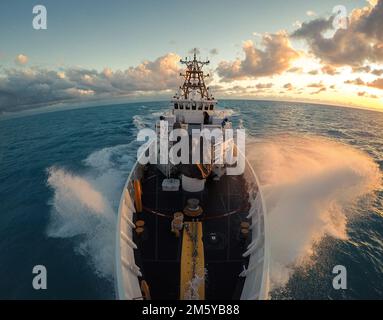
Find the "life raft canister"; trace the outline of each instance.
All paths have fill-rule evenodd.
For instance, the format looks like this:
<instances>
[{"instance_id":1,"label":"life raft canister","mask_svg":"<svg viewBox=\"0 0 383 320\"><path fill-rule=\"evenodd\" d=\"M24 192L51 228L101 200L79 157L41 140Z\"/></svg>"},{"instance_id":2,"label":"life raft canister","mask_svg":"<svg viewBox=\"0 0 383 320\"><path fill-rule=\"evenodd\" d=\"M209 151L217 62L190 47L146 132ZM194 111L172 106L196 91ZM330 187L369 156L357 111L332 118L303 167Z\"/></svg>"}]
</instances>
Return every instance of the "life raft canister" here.
<instances>
[{"instance_id":1,"label":"life raft canister","mask_svg":"<svg viewBox=\"0 0 383 320\"><path fill-rule=\"evenodd\" d=\"M135 181L134 179L134 197L136 210L138 213L142 212L142 190L140 180L136 179Z\"/></svg>"}]
</instances>

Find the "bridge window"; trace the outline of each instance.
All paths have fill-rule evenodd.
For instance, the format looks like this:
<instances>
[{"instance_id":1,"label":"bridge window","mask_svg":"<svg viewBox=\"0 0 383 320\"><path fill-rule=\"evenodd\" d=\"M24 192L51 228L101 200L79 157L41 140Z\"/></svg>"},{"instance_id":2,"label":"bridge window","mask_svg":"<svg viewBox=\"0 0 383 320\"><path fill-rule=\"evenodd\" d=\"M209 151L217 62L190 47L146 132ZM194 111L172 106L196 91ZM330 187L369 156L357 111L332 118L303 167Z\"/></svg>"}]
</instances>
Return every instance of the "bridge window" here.
<instances>
[{"instance_id":1,"label":"bridge window","mask_svg":"<svg viewBox=\"0 0 383 320\"><path fill-rule=\"evenodd\" d=\"M202 103L198 105L198 110L203 110L203 104Z\"/></svg>"},{"instance_id":2,"label":"bridge window","mask_svg":"<svg viewBox=\"0 0 383 320\"><path fill-rule=\"evenodd\" d=\"M192 110L196 110L196 105L195 102L192 106Z\"/></svg>"},{"instance_id":3,"label":"bridge window","mask_svg":"<svg viewBox=\"0 0 383 320\"><path fill-rule=\"evenodd\" d=\"M174 106L175 109L178 109L178 103L175 103Z\"/></svg>"},{"instance_id":4,"label":"bridge window","mask_svg":"<svg viewBox=\"0 0 383 320\"><path fill-rule=\"evenodd\" d=\"M180 107L181 111L183 108L183 104L181 104Z\"/></svg>"},{"instance_id":5,"label":"bridge window","mask_svg":"<svg viewBox=\"0 0 383 320\"><path fill-rule=\"evenodd\" d=\"M210 110L213 110L214 109L214 105L212 103L210 106Z\"/></svg>"},{"instance_id":6,"label":"bridge window","mask_svg":"<svg viewBox=\"0 0 383 320\"><path fill-rule=\"evenodd\" d=\"M209 106L207 105L205 105L205 110L209 110Z\"/></svg>"},{"instance_id":7,"label":"bridge window","mask_svg":"<svg viewBox=\"0 0 383 320\"><path fill-rule=\"evenodd\" d=\"M190 110L190 105L188 103L185 108L186 110Z\"/></svg>"}]
</instances>

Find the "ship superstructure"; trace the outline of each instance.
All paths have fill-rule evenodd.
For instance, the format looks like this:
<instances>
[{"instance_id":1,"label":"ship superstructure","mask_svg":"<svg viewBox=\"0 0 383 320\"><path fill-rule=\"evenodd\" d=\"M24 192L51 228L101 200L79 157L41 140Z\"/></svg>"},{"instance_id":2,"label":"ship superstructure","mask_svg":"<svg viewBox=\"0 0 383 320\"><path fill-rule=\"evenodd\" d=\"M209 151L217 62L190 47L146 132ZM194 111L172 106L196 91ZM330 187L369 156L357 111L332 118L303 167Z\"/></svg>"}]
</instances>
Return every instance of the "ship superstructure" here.
<instances>
[{"instance_id":1,"label":"ship superstructure","mask_svg":"<svg viewBox=\"0 0 383 320\"><path fill-rule=\"evenodd\" d=\"M169 135L177 129L184 131L189 156L178 162L140 164L138 160L129 177L121 198L116 239L116 278L118 299L189 299L193 300L216 299L266 299L268 294L268 246L265 207L257 178L248 161L240 174L234 175L229 173L237 164L225 163L226 151L231 147L238 160L241 153L234 144L235 138L219 139L217 134L232 128L232 124L223 111L216 111L217 102L206 85L202 68L210 62L197 60L195 51L193 58L179 61L187 67L182 75L184 82L171 101L171 110L161 116L155 124L156 133L159 137L156 150L161 150L161 134ZM195 140L195 132L216 133L210 145L206 146L200 135ZM182 137L167 140L165 147L169 154Z\"/></svg>"}]
</instances>

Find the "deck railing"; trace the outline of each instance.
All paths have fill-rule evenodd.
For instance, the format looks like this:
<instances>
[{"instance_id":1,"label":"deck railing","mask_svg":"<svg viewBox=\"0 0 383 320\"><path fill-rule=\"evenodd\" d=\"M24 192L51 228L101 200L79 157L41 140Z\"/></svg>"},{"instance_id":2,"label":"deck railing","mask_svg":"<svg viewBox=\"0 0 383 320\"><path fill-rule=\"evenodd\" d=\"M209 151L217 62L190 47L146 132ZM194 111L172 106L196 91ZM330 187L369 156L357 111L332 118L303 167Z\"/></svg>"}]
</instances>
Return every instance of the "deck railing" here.
<instances>
[{"instance_id":1,"label":"deck railing","mask_svg":"<svg viewBox=\"0 0 383 320\"><path fill-rule=\"evenodd\" d=\"M116 268L116 295L117 299L128 300L142 299L142 295L138 278L141 274L139 267L135 264L134 251L137 247L133 240L133 231L135 227L133 220L133 213L135 212L134 201L134 191L133 180L142 178L142 165L136 162L130 174L124 187L119 206L116 234L115 266Z\"/></svg>"},{"instance_id":2,"label":"deck railing","mask_svg":"<svg viewBox=\"0 0 383 320\"><path fill-rule=\"evenodd\" d=\"M249 161L246 158L246 166L244 175L247 181L249 189L249 197L251 205L248 217L252 219L251 229L252 235L252 241L248 246L244 256L250 256L249 261L248 268L241 273L240 276L246 277L244 287L242 291L241 298L243 300L265 300L269 298L269 265L270 261L269 250L269 237L268 222L265 201L260 187L259 181Z\"/></svg>"}]
</instances>

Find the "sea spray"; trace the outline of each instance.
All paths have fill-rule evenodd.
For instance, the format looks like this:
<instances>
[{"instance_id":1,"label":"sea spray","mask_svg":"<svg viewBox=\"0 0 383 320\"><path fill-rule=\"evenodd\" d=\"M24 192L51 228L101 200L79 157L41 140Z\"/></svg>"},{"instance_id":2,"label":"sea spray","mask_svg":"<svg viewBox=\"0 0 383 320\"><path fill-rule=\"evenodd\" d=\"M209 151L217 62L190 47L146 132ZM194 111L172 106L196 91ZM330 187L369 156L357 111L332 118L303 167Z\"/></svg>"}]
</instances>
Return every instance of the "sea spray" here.
<instances>
[{"instance_id":1,"label":"sea spray","mask_svg":"<svg viewBox=\"0 0 383 320\"><path fill-rule=\"evenodd\" d=\"M142 117L138 115L134 115L132 119L133 121L133 123L138 130L145 128L146 126L144 119Z\"/></svg>"},{"instance_id":2,"label":"sea spray","mask_svg":"<svg viewBox=\"0 0 383 320\"><path fill-rule=\"evenodd\" d=\"M47 184L55 192L50 202L52 206L50 220L47 230L48 236L55 238L75 238L74 251L89 258L89 263L97 275L112 281L114 272L114 253L115 229L118 204L124 182L134 162L134 156L130 154L135 150L130 143L102 149L92 153L83 161L87 169L80 174L75 174L63 168L51 167L47 170L48 175Z\"/></svg>"},{"instance_id":3,"label":"sea spray","mask_svg":"<svg viewBox=\"0 0 383 320\"><path fill-rule=\"evenodd\" d=\"M272 288L286 284L295 267L309 263L313 252L314 245L327 235L340 239L347 239L347 217L345 208L350 206L362 196L370 193L381 185L381 177L378 167L369 156L351 147L321 137L288 135L280 135L261 140L248 140L247 155L258 175L264 191L269 220L271 254L270 273Z\"/></svg>"}]
</instances>

